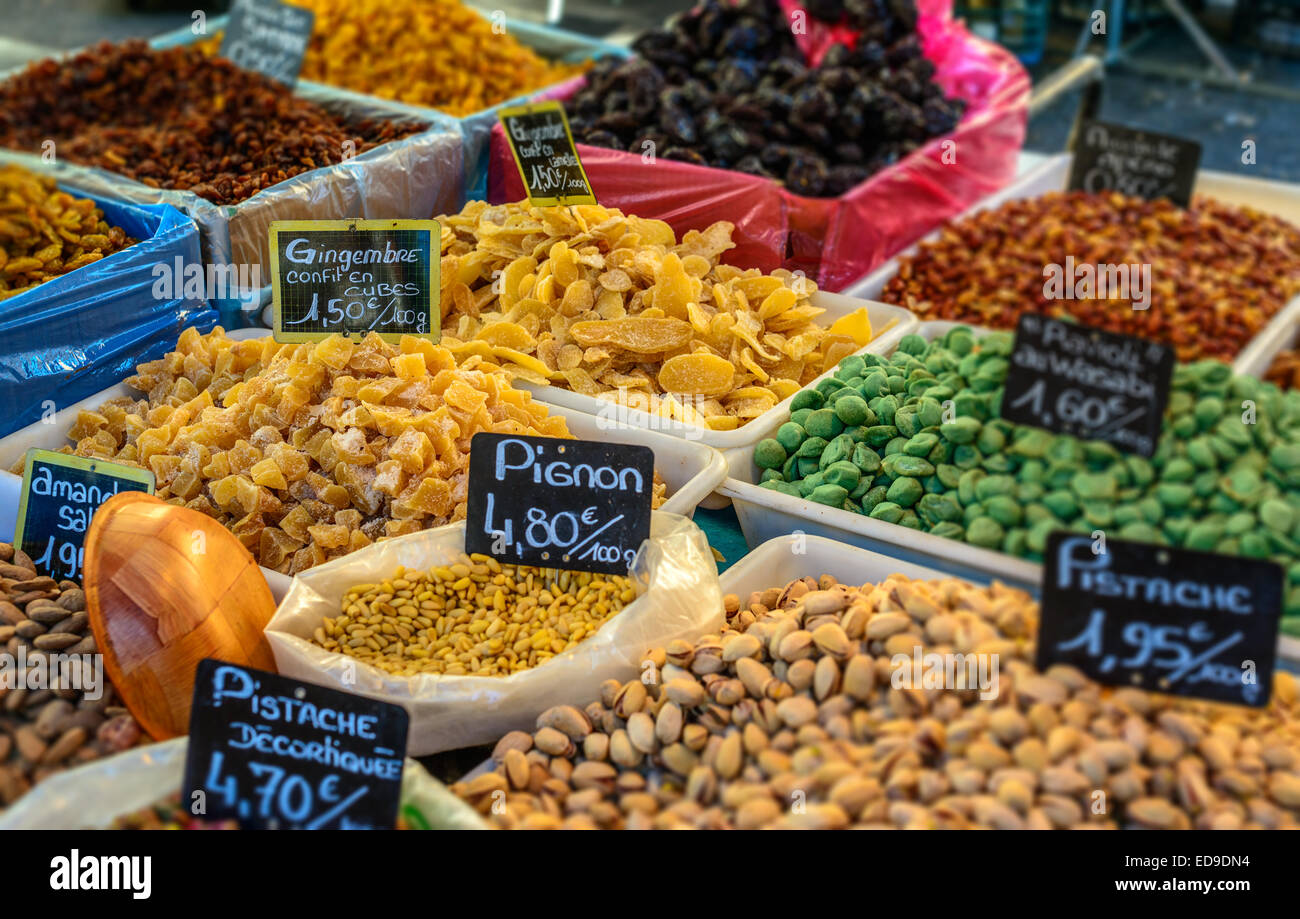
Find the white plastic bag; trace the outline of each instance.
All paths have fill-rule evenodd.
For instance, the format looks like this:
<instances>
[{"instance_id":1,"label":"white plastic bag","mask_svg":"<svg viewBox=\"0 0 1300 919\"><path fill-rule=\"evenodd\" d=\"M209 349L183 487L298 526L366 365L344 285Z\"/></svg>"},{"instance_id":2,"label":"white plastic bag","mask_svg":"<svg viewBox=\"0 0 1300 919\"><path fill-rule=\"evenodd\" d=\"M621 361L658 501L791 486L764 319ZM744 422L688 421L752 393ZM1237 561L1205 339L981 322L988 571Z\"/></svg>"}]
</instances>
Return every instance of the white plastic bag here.
<instances>
[{"instance_id":1,"label":"white plastic bag","mask_svg":"<svg viewBox=\"0 0 1300 919\"><path fill-rule=\"evenodd\" d=\"M533 729L536 715L553 705L596 699L600 683L609 678L627 680L639 673L643 653L676 638L692 638L722 627L723 610L715 563L704 535L688 518L654 511L650 539L643 544L631 570L634 577L648 580L649 588L589 638L535 668L503 677L422 674L414 677L397 677L341 653L327 652L309 640L324 618L338 616L340 599L350 587L390 577L397 568L422 569L450 563L465 548L463 522L384 541L299 574L265 630L281 675L373 697L405 707L411 716L408 753L416 756L492 742L512 729Z\"/></svg>"},{"instance_id":2,"label":"white plastic bag","mask_svg":"<svg viewBox=\"0 0 1300 919\"><path fill-rule=\"evenodd\" d=\"M188 740L184 737L132 749L58 774L41 783L0 816L0 830L21 829L106 829L118 819L160 801L179 790L183 777ZM407 758L402 779L401 806L413 822L421 822L430 829L487 829L478 815L415 761Z\"/></svg>"}]
</instances>

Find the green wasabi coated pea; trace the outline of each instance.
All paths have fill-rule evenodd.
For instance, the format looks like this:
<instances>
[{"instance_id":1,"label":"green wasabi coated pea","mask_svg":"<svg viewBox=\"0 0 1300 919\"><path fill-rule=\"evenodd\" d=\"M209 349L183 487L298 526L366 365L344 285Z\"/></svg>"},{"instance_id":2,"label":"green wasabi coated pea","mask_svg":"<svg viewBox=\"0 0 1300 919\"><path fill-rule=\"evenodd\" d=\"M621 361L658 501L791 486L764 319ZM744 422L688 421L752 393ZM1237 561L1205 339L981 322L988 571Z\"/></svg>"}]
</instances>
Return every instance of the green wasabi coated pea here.
<instances>
[{"instance_id":1,"label":"green wasabi coated pea","mask_svg":"<svg viewBox=\"0 0 1300 919\"><path fill-rule=\"evenodd\" d=\"M1135 522L1119 527L1118 536L1123 539L1156 544L1165 544L1167 540L1161 530L1145 522Z\"/></svg>"},{"instance_id":2,"label":"green wasabi coated pea","mask_svg":"<svg viewBox=\"0 0 1300 919\"><path fill-rule=\"evenodd\" d=\"M755 447L754 460L759 467L765 470L778 470L784 465L788 458L785 448L775 439L769 438L760 441Z\"/></svg>"},{"instance_id":3,"label":"green wasabi coated pea","mask_svg":"<svg viewBox=\"0 0 1300 919\"><path fill-rule=\"evenodd\" d=\"M1079 507L1073 493L1063 489L1049 492L1043 496L1042 503L1053 515L1062 520L1068 520L1078 515Z\"/></svg>"},{"instance_id":4,"label":"green wasabi coated pea","mask_svg":"<svg viewBox=\"0 0 1300 919\"><path fill-rule=\"evenodd\" d=\"M1279 443L1272 448L1269 453L1269 463L1282 471L1289 471L1300 469L1300 445L1292 443Z\"/></svg>"},{"instance_id":5,"label":"green wasabi coated pea","mask_svg":"<svg viewBox=\"0 0 1300 919\"><path fill-rule=\"evenodd\" d=\"M1223 528L1228 536L1238 536L1256 529L1256 519L1254 515L1248 512L1238 512L1228 516Z\"/></svg>"},{"instance_id":6,"label":"green wasabi coated pea","mask_svg":"<svg viewBox=\"0 0 1300 919\"><path fill-rule=\"evenodd\" d=\"M1026 558L1041 559L1048 535L1056 529L1087 534L1100 528L1121 538L1269 558L1296 565L1293 617L1300 620L1300 505L1300 392L1283 393L1268 383L1233 376L1228 366L1215 361L1176 366L1162 435L1151 458L1127 454L1108 443L1055 435L1042 429L1014 425L998 417L1013 336L1001 333L976 340L969 330L954 329L928 345L915 336L892 356L855 355L840 362L833 375L795 398L789 422L754 448L764 488L810 497L816 492L818 502ZM1242 415L1237 408L1246 397L1256 402L1253 416Z\"/></svg>"},{"instance_id":7,"label":"green wasabi coated pea","mask_svg":"<svg viewBox=\"0 0 1300 919\"><path fill-rule=\"evenodd\" d=\"M797 498L802 497L799 487L796 484L769 480L760 483L761 487Z\"/></svg>"},{"instance_id":8,"label":"green wasabi coated pea","mask_svg":"<svg viewBox=\"0 0 1300 919\"><path fill-rule=\"evenodd\" d=\"M1297 517L1295 509L1285 501L1277 498L1270 498L1260 503L1258 510L1260 520L1272 530L1283 533L1288 532L1295 524Z\"/></svg>"},{"instance_id":9,"label":"green wasabi coated pea","mask_svg":"<svg viewBox=\"0 0 1300 919\"><path fill-rule=\"evenodd\" d=\"M846 490L846 494L858 486L861 476L861 472L855 465L847 461L839 461L827 466L824 471L824 482L842 487Z\"/></svg>"},{"instance_id":10,"label":"green wasabi coated pea","mask_svg":"<svg viewBox=\"0 0 1300 919\"><path fill-rule=\"evenodd\" d=\"M821 392L815 389L804 389L794 395L790 404L792 413L802 409L820 409L826 399Z\"/></svg>"},{"instance_id":11,"label":"green wasabi coated pea","mask_svg":"<svg viewBox=\"0 0 1300 919\"><path fill-rule=\"evenodd\" d=\"M823 379L815 384L814 389L820 392L824 397L828 397L835 391L845 387L845 382L832 376Z\"/></svg>"},{"instance_id":12,"label":"green wasabi coated pea","mask_svg":"<svg viewBox=\"0 0 1300 919\"><path fill-rule=\"evenodd\" d=\"M897 396L890 394L881 396L871 402L870 407L877 416L879 423L883 425L892 425L896 427L894 419L899 403Z\"/></svg>"},{"instance_id":13,"label":"green wasabi coated pea","mask_svg":"<svg viewBox=\"0 0 1300 919\"><path fill-rule=\"evenodd\" d=\"M934 535L956 540L961 541L965 540L965 532L963 527L959 524L955 522L944 521L935 525L930 529L930 533Z\"/></svg>"},{"instance_id":14,"label":"green wasabi coated pea","mask_svg":"<svg viewBox=\"0 0 1300 919\"><path fill-rule=\"evenodd\" d=\"M1008 495L1014 491L1016 483L1014 479L1007 475L986 475L978 480L975 484L974 489L976 500L985 501L994 496Z\"/></svg>"},{"instance_id":15,"label":"green wasabi coated pea","mask_svg":"<svg viewBox=\"0 0 1300 919\"><path fill-rule=\"evenodd\" d=\"M830 506L840 506L848 496L848 490L840 485L832 484L822 484L812 490L808 497L810 501Z\"/></svg>"},{"instance_id":16,"label":"green wasabi coated pea","mask_svg":"<svg viewBox=\"0 0 1300 919\"><path fill-rule=\"evenodd\" d=\"M1187 508L1194 495L1192 487L1186 483L1171 482L1158 484L1155 489L1155 496L1162 506L1171 511L1178 511Z\"/></svg>"},{"instance_id":17,"label":"green wasabi coated pea","mask_svg":"<svg viewBox=\"0 0 1300 919\"><path fill-rule=\"evenodd\" d=\"M1006 444L1005 434L993 425L984 425L980 430L974 444L987 456L1003 450Z\"/></svg>"},{"instance_id":18,"label":"green wasabi coated pea","mask_svg":"<svg viewBox=\"0 0 1300 919\"><path fill-rule=\"evenodd\" d=\"M913 457L926 457L940 441L938 435L931 433L918 433L909 437L903 448L903 452Z\"/></svg>"},{"instance_id":19,"label":"green wasabi coated pea","mask_svg":"<svg viewBox=\"0 0 1300 919\"><path fill-rule=\"evenodd\" d=\"M847 460L852 456L855 445L850 436L842 434L831 441L823 451L818 461L819 468L824 469L833 464Z\"/></svg>"},{"instance_id":20,"label":"green wasabi coated pea","mask_svg":"<svg viewBox=\"0 0 1300 919\"><path fill-rule=\"evenodd\" d=\"M1019 524L1022 518L1021 506L1015 499L1008 495L996 495L984 502L987 515L1004 527L1011 527Z\"/></svg>"},{"instance_id":21,"label":"green wasabi coated pea","mask_svg":"<svg viewBox=\"0 0 1300 919\"><path fill-rule=\"evenodd\" d=\"M957 521L962 519L962 510L959 504L949 495L929 493L925 495L917 502L916 509L922 518L933 526L942 521Z\"/></svg>"},{"instance_id":22,"label":"green wasabi coated pea","mask_svg":"<svg viewBox=\"0 0 1300 919\"><path fill-rule=\"evenodd\" d=\"M870 514L873 509L885 501L887 491L887 487L883 485L875 485L866 492L861 499L861 503L864 513Z\"/></svg>"},{"instance_id":23,"label":"green wasabi coated pea","mask_svg":"<svg viewBox=\"0 0 1300 919\"><path fill-rule=\"evenodd\" d=\"M973 418L967 417L959 417L951 422L940 424L939 434L952 443L959 445L968 445L973 443L978 435L981 427L980 422Z\"/></svg>"},{"instance_id":24,"label":"green wasabi coated pea","mask_svg":"<svg viewBox=\"0 0 1300 919\"><path fill-rule=\"evenodd\" d=\"M922 495L923 490L920 484L915 478L897 478L889 487L886 496L886 500L902 507L910 507L916 503Z\"/></svg>"},{"instance_id":25,"label":"green wasabi coated pea","mask_svg":"<svg viewBox=\"0 0 1300 919\"><path fill-rule=\"evenodd\" d=\"M807 437L807 432L802 426L793 422L786 422L779 427L775 435L777 441L788 454L793 454Z\"/></svg>"},{"instance_id":26,"label":"green wasabi coated pea","mask_svg":"<svg viewBox=\"0 0 1300 919\"><path fill-rule=\"evenodd\" d=\"M899 342L897 349L901 353L917 356L924 354L928 346L928 342L919 334L910 334L903 337Z\"/></svg>"},{"instance_id":27,"label":"green wasabi coated pea","mask_svg":"<svg viewBox=\"0 0 1300 919\"><path fill-rule=\"evenodd\" d=\"M881 466L890 476L897 476L920 478L934 474L935 468L927 460L900 452L887 456Z\"/></svg>"},{"instance_id":28,"label":"green wasabi coated pea","mask_svg":"<svg viewBox=\"0 0 1300 919\"><path fill-rule=\"evenodd\" d=\"M894 438L898 436L897 428L890 424L882 424L868 427L866 432L865 441L869 446L876 447L882 447Z\"/></svg>"},{"instance_id":29,"label":"green wasabi coated pea","mask_svg":"<svg viewBox=\"0 0 1300 919\"><path fill-rule=\"evenodd\" d=\"M883 520L890 523L897 523L903 514L903 508L896 504L886 500L877 504L870 510L868 515L874 519Z\"/></svg>"},{"instance_id":30,"label":"green wasabi coated pea","mask_svg":"<svg viewBox=\"0 0 1300 919\"><path fill-rule=\"evenodd\" d=\"M855 426L863 424L871 413L866 402L861 396L854 393L837 399L834 404L834 412L836 416L844 425Z\"/></svg>"},{"instance_id":31,"label":"green wasabi coated pea","mask_svg":"<svg viewBox=\"0 0 1300 919\"><path fill-rule=\"evenodd\" d=\"M874 474L881 468L882 462L880 455L871 449L867 444L861 443L855 445L851 460L863 473Z\"/></svg>"},{"instance_id":32,"label":"green wasabi coated pea","mask_svg":"<svg viewBox=\"0 0 1300 919\"><path fill-rule=\"evenodd\" d=\"M844 431L844 423L836 415L832 409L817 409L808 416L803 425L810 437L817 437L829 440Z\"/></svg>"},{"instance_id":33,"label":"green wasabi coated pea","mask_svg":"<svg viewBox=\"0 0 1300 919\"><path fill-rule=\"evenodd\" d=\"M835 372L836 376L846 381L854 377L859 377L867 370L867 364L862 355L850 355L840 360Z\"/></svg>"},{"instance_id":34,"label":"green wasabi coated pea","mask_svg":"<svg viewBox=\"0 0 1300 919\"><path fill-rule=\"evenodd\" d=\"M966 528L966 540L971 544L987 548L999 548L1004 536L1004 530L1001 524L989 516L981 516L974 519Z\"/></svg>"},{"instance_id":35,"label":"green wasabi coated pea","mask_svg":"<svg viewBox=\"0 0 1300 919\"><path fill-rule=\"evenodd\" d=\"M865 398L870 400L889 392L889 381L887 376L882 370L872 370L864 377L860 390Z\"/></svg>"}]
</instances>

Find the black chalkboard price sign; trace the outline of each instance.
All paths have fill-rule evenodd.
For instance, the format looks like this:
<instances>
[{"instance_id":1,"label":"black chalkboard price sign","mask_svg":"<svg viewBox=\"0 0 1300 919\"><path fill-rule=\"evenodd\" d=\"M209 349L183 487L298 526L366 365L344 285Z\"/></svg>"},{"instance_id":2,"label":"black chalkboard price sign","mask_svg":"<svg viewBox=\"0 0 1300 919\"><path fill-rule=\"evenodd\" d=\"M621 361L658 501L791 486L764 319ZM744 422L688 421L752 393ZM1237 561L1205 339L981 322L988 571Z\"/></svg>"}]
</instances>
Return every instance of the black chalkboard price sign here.
<instances>
[{"instance_id":1,"label":"black chalkboard price sign","mask_svg":"<svg viewBox=\"0 0 1300 919\"><path fill-rule=\"evenodd\" d=\"M499 110L498 116L514 156L530 202L534 206L593 204L597 202L577 152L563 107L557 100Z\"/></svg>"},{"instance_id":2,"label":"black chalkboard price sign","mask_svg":"<svg viewBox=\"0 0 1300 919\"><path fill-rule=\"evenodd\" d=\"M185 804L195 816L211 820L234 819L248 829L393 829L396 825L409 721L408 713L399 706L207 658L196 670L183 791Z\"/></svg>"},{"instance_id":3,"label":"black chalkboard price sign","mask_svg":"<svg viewBox=\"0 0 1300 919\"><path fill-rule=\"evenodd\" d=\"M1251 706L1267 705L1271 691L1283 597L1283 569L1268 561L1108 539L1101 545L1091 536L1059 531L1048 538L1042 594L1042 613L1035 664L1042 671L1055 662L1073 665L1101 683Z\"/></svg>"},{"instance_id":4,"label":"black chalkboard price sign","mask_svg":"<svg viewBox=\"0 0 1300 919\"><path fill-rule=\"evenodd\" d=\"M319 340L335 333L358 338L373 332L392 342L404 335L417 335L436 341L440 339L440 226L436 220L359 220L275 221L270 226L270 240L275 340L289 343Z\"/></svg>"},{"instance_id":5,"label":"black chalkboard price sign","mask_svg":"<svg viewBox=\"0 0 1300 919\"><path fill-rule=\"evenodd\" d=\"M603 573L626 574L643 541L649 537L654 458L652 450L644 446L565 439L480 433L472 439L466 529L466 552L487 554L506 562Z\"/></svg>"},{"instance_id":6,"label":"black chalkboard price sign","mask_svg":"<svg viewBox=\"0 0 1300 919\"><path fill-rule=\"evenodd\" d=\"M1034 314L1021 314L1001 405L1001 418L1014 423L1031 425L1086 439L1106 440L1124 451L1151 457L1158 444L1174 363L1174 351L1165 345Z\"/></svg>"},{"instance_id":7,"label":"black chalkboard price sign","mask_svg":"<svg viewBox=\"0 0 1300 919\"><path fill-rule=\"evenodd\" d=\"M1191 140L1098 121L1084 121L1077 132L1068 189L1092 192L1112 191L1149 200L1167 198L1180 207L1187 207L1191 199L1201 155L1201 144Z\"/></svg>"},{"instance_id":8,"label":"black chalkboard price sign","mask_svg":"<svg viewBox=\"0 0 1300 919\"><path fill-rule=\"evenodd\" d=\"M290 87L296 84L303 58L311 37L314 21L314 11L273 0L236 0L231 10L218 53L243 69L255 71Z\"/></svg>"},{"instance_id":9,"label":"black chalkboard price sign","mask_svg":"<svg viewBox=\"0 0 1300 919\"><path fill-rule=\"evenodd\" d=\"M34 448L26 452L14 542L34 561L39 572L55 579L81 581L85 534L96 510L107 500L120 492L137 491L153 494L156 478L151 470Z\"/></svg>"}]
</instances>

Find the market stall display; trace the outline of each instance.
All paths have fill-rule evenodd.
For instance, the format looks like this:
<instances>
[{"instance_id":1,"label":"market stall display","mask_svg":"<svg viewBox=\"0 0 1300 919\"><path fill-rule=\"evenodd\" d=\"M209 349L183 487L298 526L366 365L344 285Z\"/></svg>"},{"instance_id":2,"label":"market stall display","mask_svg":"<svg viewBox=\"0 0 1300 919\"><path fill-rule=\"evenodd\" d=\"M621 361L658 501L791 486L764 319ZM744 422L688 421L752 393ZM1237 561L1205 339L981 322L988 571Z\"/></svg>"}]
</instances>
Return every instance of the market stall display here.
<instances>
[{"instance_id":1,"label":"market stall display","mask_svg":"<svg viewBox=\"0 0 1300 919\"><path fill-rule=\"evenodd\" d=\"M1296 827L1300 804L1294 715L1300 698L1292 675L1278 674L1269 708L1261 713L1176 699L1125 688L1109 692L1066 665L1038 673L1031 664L1038 608L1026 593L1004 586L978 587L953 579L922 581L900 575L862 585L812 575L726 599L727 624L719 633L647 651L659 679L606 682L598 699L577 698L539 714L534 730L507 733L495 747L491 769L451 787L494 825L504 828L779 828L1038 829L1096 827L1236 829ZM932 692L925 680L922 654L996 654L999 671L959 671L965 685ZM1096 791L1107 805L1098 813Z\"/></svg>"},{"instance_id":2,"label":"market stall display","mask_svg":"<svg viewBox=\"0 0 1300 919\"><path fill-rule=\"evenodd\" d=\"M532 208L526 202L495 206L472 201L460 214L439 216L443 233L443 335L442 344L457 354L476 353L502 364L511 375L536 384L557 386L637 411L718 431L733 430L764 414L845 356L867 345L884 330L874 329L866 306L824 325L825 310L809 302L817 286L782 269L770 275L721 263L721 256L733 247L729 222L684 234L680 244L669 225L597 206Z\"/></svg>"},{"instance_id":3,"label":"market stall display","mask_svg":"<svg viewBox=\"0 0 1300 919\"><path fill-rule=\"evenodd\" d=\"M432 110L419 113L383 100L302 89L294 92L262 76L210 58L194 46L173 44L155 49L137 40L115 45L103 43L66 58L40 61L0 82L4 113L0 117L0 154L95 199L175 206L198 225L203 262L217 273L204 276L203 299L211 299L229 328L248 324L242 313L256 304L257 291L270 277L267 231L272 220L427 213L459 206L464 191L465 153L456 120ZM90 84L97 88L93 103L82 95Z\"/></svg>"},{"instance_id":4,"label":"market stall display","mask_svg":"<svg viewBox=\"0 0 1300 919\"><path fill-rule=\"evenodd\" d=\"M703 634L721 622L722 605L715 563L702 530L683 517L655 510L648 539L641 545L613 602L612 577L591 578L571 569L555 575L545 569L520 577L521 566L513 566L516 582L495 584L490 608L475 588L477 562L447 590L419 598L425 611L442 604L444 612L424 626L415 615L409 639L396 630L407 625L395 616L384 630L386 612L381 608L366 618L371 635L347 639L354 649L372 639L383 654L362 657L347 652L321 632L339 630L343 599L358 585L385 585L399 567L408 572L430 572L464 563L465 523L436 527L378 543L299 574L265 631L281 675L402 705L410 715L408 754L421 755L492 742L504 732L530 726L540 712L579 693L595 693L603 680L635 673L646 647ZM392 667L400 645L411 658L441 657L446 666ZM504 638L483 637L495 622L502 633L518 624L517 646L506 647ZM583 620L586 600L603 592L604 598L590 605L595 615ZM515 600L509 623L499 614ZM384 604L401 598L397 588Z\"/></svg>"},{"instance_id":5,"label":"market stall display","mask_svg":"<svg viewBox=\"0 0 1300 919\"><path fill-rule=\"evenodd\" d=\"M416 126L375 120L352 123L292 94L278 83L192 48L150 49L145 42L131 41L117 46L104 42L65 60L44 60L0 83L0 146L37 151L49 139L63 157L130 177L152 187L187 190L217 205L236 204L269 187L311 169L344 162L348 141L356 154L415 132ZM85 104L84 93L93 93L94 104Z\"/></svg>"},{"instance_id":6,"label":"market stall display","mask_svg":"<svg viewBox=\"0 0 1300 919\"><path fill-rule=\"evenodd\" d=\"M666 28L645 33L632 44L637 56L627 61L600 61L580 90L566 102L576 140L589 145L639 153L648 149L667 159L723 168L777 180L793 193L813 197L836 197L957 125L966 105L961 99L945 98L943 89L933 81L934 65L924 57L916 30L916 9L911 3L879 4L871 16L856 16L857 42L830 46L816 66L809 66L776 0L732 5L710 0Z\"/></svg>"},{"instance_id":7,"label":"market stall display","mask_svg":"<svg viewBox=\"0 0 1300 919\"><path fill-rule=\"evenodd\" d=\"M601 203L669 222L679 234L724 219L736 224L737 260L747 266L801 270L826 290L840 290L925 233L1010 180L1023 133L1029 79L1007 52L976 39L951 18L948 0L877 6L865 31L835 30L836 45L826 41L828 27L793 3L760 0L735 5L707 3L637 42L642 55L622 64L602 62L588 79L547 93L569 105L584 168ZM494 130L488 199L496 203L522 197L504 134Z\"/></svg>"},{"instance_id":8,"label":"market stall display","mask_svg":"<svg viewBox=\"0 0 1300 919\"><path fill-rule=\"evenodd\" d=\"M761 488L1019 558L1040 561L1047 536L1056 529L1090 533L1099 527L1119 538L1276 560L1289 571L1283 632L1300 630L1296 532L1300 502L1294 470L1300 459L1296 425L1300 400L1254 378L1234 375L1230 367L1210 360L1176 367L1166 420L1155 456L1148 460L1099 441L1086 441L1004 421L998 416L1013 338L999 331L976 337L968 327L937 325L905 338L894 355L853 357L841 362L834 378L796 396L790 420L754 449L753 463L761 469ZM1250 416L1243 404L1258 406L1259 416Z\"/></svg>"},{"instance_id":9,"label":"market stall display","mask_svg":"<svg viewBox=\"0 0 1300 919\"><path fill-rule=\"evenodd\" d=\"M392 2L388 0L300 0L297 4L315 13L312 39L303 58L300 78L415 105L432 107L457 117L463 117L580 74L591 62L548 61L511 35L503 23L495 24L459 0L435 0L431 2ZM215 51L219 40L214 39L210 49Z\"/></svg>"},{"instance_id":10,"label":"market stall display","mask_svg":"<svg viewBox=\"0 0 1300 919\"><path fill-rule=\"evenodd\" d=\"M0 810L14 803L37 784L62 771L132 747L142 739L141 727L120 703L105 673L95 668L96 640L90 633L85 594L76 582L40 576L32 560L8 543L0 542L0 639L6 656L3 681L0 685Z\"/></svg>"},{"instance_id":11,"label":"market stall display","mask_svg":"<svg viewBox=\"0 0 1300 919\"><path fill-rule=\"evenodd\" d=\"M907 306L922 319L949 320L1010 329L1023 312L1072 317L1083 324L1172 344L1181 361L1212 357L1231 361L1300 290L1300 228L1272 215L1202 197L1185 211L1166 200L1148 201L1115 193L1055 192L979 211L944 226L936 239L923 241L915 255L904 255L879 296L883 301ZM1055 288L1046 272L1052 265L1060 268L1062 282ZM1076 265L1093 270L1085 286L1076 275Z\"/></svg>"},{"instance_id":12,"label":"market stall display","mask_svg":"<svg viewBox=\"0 0 1300 919\"><path fill-rule=\"evenodd\" d=\"M71 433L75 453L149 466L157 474L157 495L215 517L235 533L263 566L292 574L382 539L463 518L470 439L480 430L569 437L564 420L511 386L504 371L473 356L459 365L451 350L410 336L395 347L372 335L357 343L336 335L314 345L279 345L269 338L233 341L219 329L205 336L188 329L165 359L141 366L128 383L148 398L115 400L92 412L81 412Z\"/></svg>"}]
</instances>

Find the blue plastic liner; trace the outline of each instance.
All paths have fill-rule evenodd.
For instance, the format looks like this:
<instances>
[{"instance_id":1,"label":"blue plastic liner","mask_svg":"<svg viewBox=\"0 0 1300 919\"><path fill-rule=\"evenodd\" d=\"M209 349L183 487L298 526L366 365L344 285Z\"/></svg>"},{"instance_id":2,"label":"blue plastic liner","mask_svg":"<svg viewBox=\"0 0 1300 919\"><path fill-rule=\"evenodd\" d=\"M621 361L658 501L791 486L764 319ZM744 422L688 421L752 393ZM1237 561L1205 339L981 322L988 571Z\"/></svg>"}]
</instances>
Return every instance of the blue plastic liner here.
<instances>
[{"instance_id":1,"label":"blue plastic liner","mask_svg":"<svg viewBox=\"0 0 1300 919\"><path fill-rule=\"evenodd\" d=\"M111 255L0 302L0 437L40 419L46 407L58 410L116 384L133 373L138 363L159 358L174 347L180 332L192 325L205 332L215 326L218 314L201 299L157 299L155 265L202 264L198 228L193 221L169 204L136 204L101 198L61 185L77 197L91 197L103 211L107 222L123 229L139 242Z\"/></svg>"}]
</instances>

